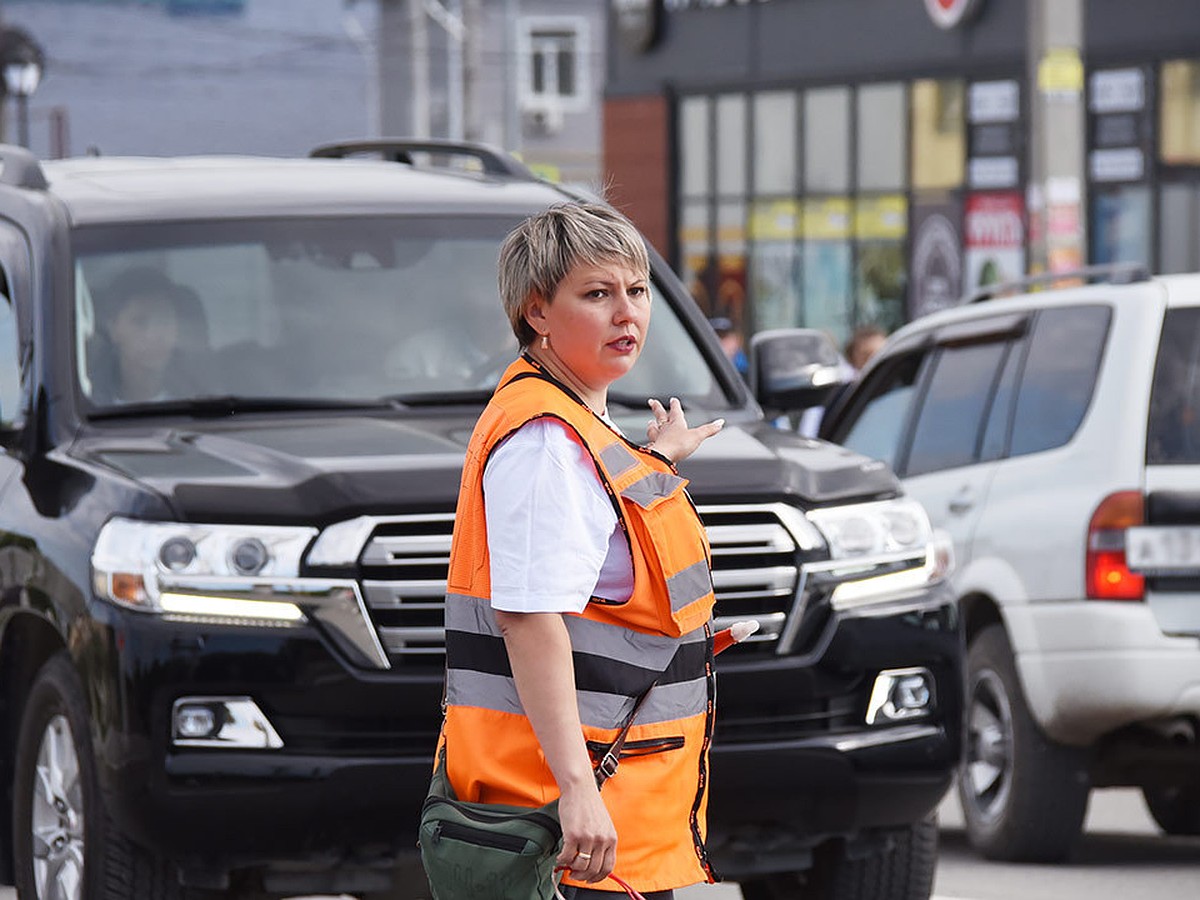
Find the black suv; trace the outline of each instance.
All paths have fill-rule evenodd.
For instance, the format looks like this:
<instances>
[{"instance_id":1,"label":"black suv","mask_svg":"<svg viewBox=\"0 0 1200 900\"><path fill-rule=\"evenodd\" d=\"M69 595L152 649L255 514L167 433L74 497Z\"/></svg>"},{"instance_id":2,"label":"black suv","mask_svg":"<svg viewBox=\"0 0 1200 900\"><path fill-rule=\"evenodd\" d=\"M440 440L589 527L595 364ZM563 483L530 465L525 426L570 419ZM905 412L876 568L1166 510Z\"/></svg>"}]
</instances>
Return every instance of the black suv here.
<instances>
[{"instance_id":1,"label":"black suv","mask_svg":"<svg viewBox=\"0 0 1200 900\"><path fill-rule=\"evenodd\" d=\"M569 196L488 147L396 143L323 148L318 159L83 159L41 163L20 148L0 147L0 747L5 827L0 869L25 900L153 900L186 896L269 897L328 892L383 898L424 896L414 840L440 718L444 579L464 441L515 345L497 298L494 273L499 240L523 217ZM722 415L729 424L682 468L712 538L718 622L756 618L760 632L722 656L710 813L711 861L749 897L927 897L937 844L933 815L961 753L962 643L955 608L943 581L945 559L923 513L880 462L772 428L675 276L654 257L652 337L636 369L610 392L610 409L629 435L644 434L647 396L679 396L696 422ZM780 345L759 374L760 398L779 408L804 399L806 370ZM171 284L170 312L129 314L118 292L148 280ZM167 348L171 376L150 395L113 382Z\"/></svg>"}]
</instances>

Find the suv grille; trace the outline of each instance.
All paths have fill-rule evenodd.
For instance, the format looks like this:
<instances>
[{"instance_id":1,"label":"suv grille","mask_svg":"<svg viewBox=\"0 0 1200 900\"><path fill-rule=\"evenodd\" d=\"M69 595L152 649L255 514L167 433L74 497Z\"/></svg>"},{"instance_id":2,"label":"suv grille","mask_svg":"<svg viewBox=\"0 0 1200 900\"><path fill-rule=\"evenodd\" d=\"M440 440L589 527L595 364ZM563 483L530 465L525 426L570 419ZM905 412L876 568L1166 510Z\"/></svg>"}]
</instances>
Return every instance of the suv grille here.
<instances>
[{"instance_id":1,"label":"suv grille","mask_svg":"<svg viewBox=\"0 0 1200 900\"><path fill-rule=\"evenodd\" d=\"M433 513L377 519L359 557L359 572L364 598L382 644L393 666L417 663L444 654L444 595L453 521L453 513ZM717 601L715 627L719 630L738 620L755 619L760 623L760 631L734 653L775 652L790 617L800 615L802 605L797 598L800 570L799 547L773 504L727 506L705 506L699 510L708 531L713 555L713 572Z\"/></svg>"}]
</instances>

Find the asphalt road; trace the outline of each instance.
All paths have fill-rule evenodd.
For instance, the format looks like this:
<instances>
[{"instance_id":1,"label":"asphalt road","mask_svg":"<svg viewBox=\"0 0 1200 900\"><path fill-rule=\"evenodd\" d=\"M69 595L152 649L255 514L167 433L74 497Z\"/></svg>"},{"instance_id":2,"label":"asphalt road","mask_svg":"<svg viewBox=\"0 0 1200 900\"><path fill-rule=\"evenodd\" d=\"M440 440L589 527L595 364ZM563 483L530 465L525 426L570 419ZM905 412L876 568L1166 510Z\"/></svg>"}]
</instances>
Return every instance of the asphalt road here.
<instances>
[{"instance_id":1,"label":"asphalt road","mask_svg":"<svg viewBox=\"0 0 1200 900\"><path fill-rule=\"evenodd\" d=\"M1074 857L1066 864L1054 866L997 864L981 860L969 849L961 827L961 813L953 796L947 799L939 810L943 833L933 900L1126 900L1144 897L1156 900L1194 900L1200 893L1200 839L1163 838L1147 815L1137 790L1108 790L1093 793L1084 837ZM740 900L741 894L736 885L696 886L677 892L677 900ZM0 887L0 900L16 900L15 890ZM295 898L299 900L335 900L339 898Z\"/></svg>"}]
</instances>

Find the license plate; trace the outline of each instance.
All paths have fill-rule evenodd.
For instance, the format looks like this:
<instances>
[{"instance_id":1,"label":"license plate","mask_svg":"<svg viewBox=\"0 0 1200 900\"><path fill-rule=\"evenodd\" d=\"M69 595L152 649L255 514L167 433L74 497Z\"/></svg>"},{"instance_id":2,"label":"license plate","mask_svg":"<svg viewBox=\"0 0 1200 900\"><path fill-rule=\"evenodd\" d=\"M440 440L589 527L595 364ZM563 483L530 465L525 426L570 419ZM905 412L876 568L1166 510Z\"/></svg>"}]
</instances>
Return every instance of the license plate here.
<instances>
[{"instance_id":1,"label":"license plate","mask_svg":"<svg viewBox=\"0 0 1200 900\"><path fill-rule=\"evenodd\" d=\"M1200 574L1200 527L1160 526L1128 528L1126 535L1126 560L1130 569L1149 573Z\"/></svg>"}]
</instances>

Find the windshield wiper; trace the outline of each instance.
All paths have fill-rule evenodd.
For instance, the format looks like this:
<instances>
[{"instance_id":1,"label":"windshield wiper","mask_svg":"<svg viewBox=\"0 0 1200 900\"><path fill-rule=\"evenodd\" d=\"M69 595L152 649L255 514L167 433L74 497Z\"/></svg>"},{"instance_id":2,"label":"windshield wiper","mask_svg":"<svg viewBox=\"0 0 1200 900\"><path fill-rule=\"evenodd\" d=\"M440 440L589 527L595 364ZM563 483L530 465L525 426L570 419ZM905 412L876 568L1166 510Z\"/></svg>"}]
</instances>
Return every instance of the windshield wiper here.
<instances>
[{"instance_id":1,"label":"windshield wiper","mask_svg":"<svg viewBox=\"0 0 1200 900\"><path fill-rule=\"evenodd\" d=\"M445 406L484 406L495 392L491 389L475 390L445 391L403 393L390 395L380 398L380 402L395 408L402 409L416 407Z\"/></svg>"},{"instance_id":2,"label":"windshield wiper","mask_svg":"<svg viewBox=\"0 0 1200 900\"><path fill-rule=\"evenodd\" d=\"M186 399L125 404L89 412L89 419L139 418L174 415L220 416L249 412L352 410L356 409L373 410L394 409L398 405L387 400L305 398L301 397L269 397L230 395L213 395Z\"/></svg>"}]
</instances>

